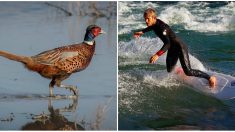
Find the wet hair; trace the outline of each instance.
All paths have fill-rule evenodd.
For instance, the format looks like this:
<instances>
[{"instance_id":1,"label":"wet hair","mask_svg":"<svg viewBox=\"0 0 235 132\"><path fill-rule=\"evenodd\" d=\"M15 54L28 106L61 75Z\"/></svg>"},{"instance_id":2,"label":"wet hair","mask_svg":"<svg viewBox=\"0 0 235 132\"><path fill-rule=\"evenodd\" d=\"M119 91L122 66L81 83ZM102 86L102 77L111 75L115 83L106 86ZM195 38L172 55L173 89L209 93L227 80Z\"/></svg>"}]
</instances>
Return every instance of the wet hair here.
<instances>
[{"instance_id":1,"label":"wet hair","mask_svg":"<svg viewBox=\"0 0 235 132\"><path fill-rule=\"evenodd\" d=\"M157 18L157 15L155 14L157 14L155 10L153 8L149 8L145 10L144 14L144 18L148 16L152 16L156 18Z\"/></svg>"}]
</instances>

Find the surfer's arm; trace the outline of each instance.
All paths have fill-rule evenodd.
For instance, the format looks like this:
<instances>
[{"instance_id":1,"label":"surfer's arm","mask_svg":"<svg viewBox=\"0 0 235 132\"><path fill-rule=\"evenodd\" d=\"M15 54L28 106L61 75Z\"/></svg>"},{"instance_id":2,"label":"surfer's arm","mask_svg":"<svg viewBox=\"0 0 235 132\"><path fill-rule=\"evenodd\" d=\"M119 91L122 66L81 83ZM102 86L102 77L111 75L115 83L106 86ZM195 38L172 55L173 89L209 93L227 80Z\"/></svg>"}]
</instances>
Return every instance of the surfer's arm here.
<instances>
[{"instance_id":1,"label":"surfer's arm","mask_svg":"<svg viewBox=\"0 0 235 132\"><path fill-rule=\"evenodd\" d=\"M152 30L152 26L150 26L146 28L141 30L134 33L134 38L138 38L146 32L147 32Z\"/></svg>"},{"instance_id":2,"label":"surfer's arm","mask_svg":"<svg viewBox=\"0 0 235 132\"><path fill-rule=\"evenodd\" d=\"M145 34L141 31L137 32L134 33L134 38L138 38L142 35Z\"/></svg>"},{"instance_id":3,"label":"surfer's arm","mask_svg":"<svg viewBox=\"0 0 235 132\"><path fill-rule=\"evenodd\" d=\"M165 52L162 50L160 50L150 58L149 63L153 64L154 63L156 62L159 57L160 56Z\"/></svg>"},{"instance_id":4,"label":"surfer's arm","mask_svg":"<svg viewBox=\"0 0 235 132\"><path fill-rule=\"evenodd\" d=\"M151 63L152 64L156 62L159 57L157 54L155 54L150 58L149 63Z\"/></svg>"},{"instance_id":5,"label":"surfer's arm","mask_svg":"<svg viewBox=\"0 0 235 132\"><path fill-rule=\"evenodd\" d=\"M170 47L170 39L167 33L167 29L165 29L164 31L163 29L163 34L160 36L162 37L160 37L164 44L163 45L159 51L158 51L150 58L149 63L155 63L159 57L160 56L166 52Z\"/></svg>"},{"instance_id":6,"label":"surfer's arm","mask_svg":"<svg viewBox=\"0 0 235 132\"><path fill-rule=\"evenodd\" d=\"M165 43L167 44L164 44L160 50L155 53L155 55L161 56L163 54L170 48L170 43Z\"/></svg>"},{"instance_id":7,"label":"surfer's arm","mask_svg":"<svg viewBox=\"0 0 235 132\"><path fill-rule=\"evenodd\" d=\"M153 28L153 26L148 26L147 28L140 30L144 33L151 31Z\"/></svg>"},{"instance_id":8,"label":"surfer's arm","mask_svg":"<svg viewBox=\"0 0 235 132\"><path fill-rule=\"evenodd\" d=\"M161 38L161 39L163 42L164 43L160 50L156 52L156 55L160 56L166 52L170 47L170 40L169 36L167 32L167 28L163 30L163 34Z\"/></svg>"}]
</instances>

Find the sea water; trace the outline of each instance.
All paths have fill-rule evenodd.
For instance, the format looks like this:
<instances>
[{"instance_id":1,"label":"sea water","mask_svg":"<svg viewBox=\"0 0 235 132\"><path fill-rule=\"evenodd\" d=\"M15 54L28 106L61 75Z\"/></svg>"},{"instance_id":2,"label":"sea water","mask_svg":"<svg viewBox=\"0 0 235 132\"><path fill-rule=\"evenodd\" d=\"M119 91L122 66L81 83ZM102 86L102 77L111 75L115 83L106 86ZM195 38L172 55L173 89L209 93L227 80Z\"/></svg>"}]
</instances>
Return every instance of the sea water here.
<instances>
[{"instance_id":1,"label":"sea water","mask_svg":"<svg viewBox=\"0 0 235 132\"><path fill-rule=\"evenodd\" d=\"M156 9L158 18L170 25L172 29L187 45L189 49L190 59L192 68L199 69L203 71L212 71L229 75L235 76L235 22L235 2L119 2L118 39L118 66L118 70L119 123L119 129L124 130L180 130L184 129L189 130L235 130L235 100L221 100L202 92L197 91L192 87L178 81L170 74L166 74L166 63L165 65L166 54L162 55L155 64L148 64L149 58L161 48L163 44L161 40L152 32L148 32L138 39L133 39L133 33L146 27L143 15L144 10L150 7Z\"/></svg>"}]
</instances>

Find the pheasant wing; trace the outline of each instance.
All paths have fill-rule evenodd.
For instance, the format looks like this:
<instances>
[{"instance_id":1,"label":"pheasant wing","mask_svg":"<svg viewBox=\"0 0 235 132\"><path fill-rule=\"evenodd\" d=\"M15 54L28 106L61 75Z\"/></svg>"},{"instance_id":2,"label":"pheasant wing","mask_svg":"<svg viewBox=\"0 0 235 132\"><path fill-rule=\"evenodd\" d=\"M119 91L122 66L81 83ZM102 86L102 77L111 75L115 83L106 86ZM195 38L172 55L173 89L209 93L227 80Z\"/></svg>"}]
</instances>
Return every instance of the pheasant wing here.
<instances>
[{"instance_id":1,"label":"pheasant wing","mask_svg":"<svg viewBox=\"0 0 235 132\"><path fill-rule=\"evenodd\" d=\"M37 62L46 65L52 65L58 67L58 68L67 72L70 73L74 71L79 71L77 70L83 69L85 61L86 61L86 55L79 51L83 51L84 50L82 46L80 46L76 45L76 49L74 49L74 46L70 45L71 46L60 47L52 50L46 51L31 57Z\"/></svg>"},{"instance_id":2,"label":"pheasant wing","mask_svg":"<svg viewBox=\"0 0 235 132\"><path fill-rule=\"evenodd\" d=\"M34 56L32 56L33 60L34 60L39 63L47 65L54 65L54 63L58 62L60 59L62 54L61 50L57 49L53 49L53 50L46 51Z\"/></svg>"}]
</instances>

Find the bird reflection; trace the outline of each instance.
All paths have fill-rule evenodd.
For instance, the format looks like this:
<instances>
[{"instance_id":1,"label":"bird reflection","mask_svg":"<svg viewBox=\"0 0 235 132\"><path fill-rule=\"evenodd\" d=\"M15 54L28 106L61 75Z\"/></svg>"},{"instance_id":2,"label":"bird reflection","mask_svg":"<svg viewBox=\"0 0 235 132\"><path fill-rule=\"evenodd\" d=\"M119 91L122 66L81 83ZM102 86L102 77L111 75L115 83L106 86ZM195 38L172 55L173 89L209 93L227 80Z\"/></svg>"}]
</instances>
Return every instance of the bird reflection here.
<instances>
[{"instance_id":1,"label":"bird reflection","mask_svg":"<svg viewBox=\"0 0 235 132\"><path fill-rule=\"evenodd\" d=\"M78 100L77 98L71 100L73 100L72 104L71 104L67 107L56 109L55 110L52 104L52 98L49 98L48 103L48 108L49 114L41 113L43 114L37 115L33 115L32 119L36 121L28 123L22 127L22 130L84 130L84 128L80 125L75 122L72 122L67 119L65 119L67 118L60 113L65 112L72 112L76 111Z\"/></svg>"}]
</instances>

